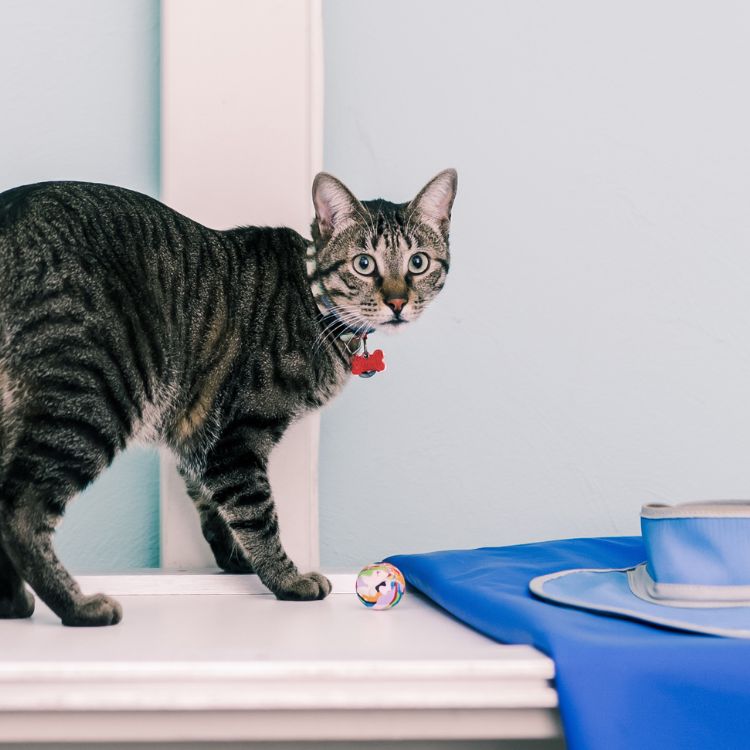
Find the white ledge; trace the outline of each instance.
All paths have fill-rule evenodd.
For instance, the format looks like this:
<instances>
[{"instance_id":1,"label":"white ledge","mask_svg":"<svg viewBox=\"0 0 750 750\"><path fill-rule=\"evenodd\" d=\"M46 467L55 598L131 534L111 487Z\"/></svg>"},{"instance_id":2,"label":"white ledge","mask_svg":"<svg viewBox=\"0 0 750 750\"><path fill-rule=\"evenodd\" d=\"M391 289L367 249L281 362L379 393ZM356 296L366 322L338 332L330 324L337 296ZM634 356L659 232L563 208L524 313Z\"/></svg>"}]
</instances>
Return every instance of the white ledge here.
<instances>
[{"instance_id":1,"label":"white ledge","mask_svg":"<svg viewBox=\"0 0 750 750\"><path fill-rule=\"evenodd\" d=\"M84 576L79 579L85 591L101 590L121 598L125 617L119 626L100 629L65 629L43 605L30 621L0 621L0 742L94 741L355 739L361 737L362 722L377 724L379 739L544 737L559 736L553 662L529 646L501 645L471 630L411 591L393 611L377 612L362 607L353 592L354 575L331 576L335 593L322 602L279 602L252 576L232 576L215 573L173 574L157 573L119 576Z\"/></svg>"}]
</instances>

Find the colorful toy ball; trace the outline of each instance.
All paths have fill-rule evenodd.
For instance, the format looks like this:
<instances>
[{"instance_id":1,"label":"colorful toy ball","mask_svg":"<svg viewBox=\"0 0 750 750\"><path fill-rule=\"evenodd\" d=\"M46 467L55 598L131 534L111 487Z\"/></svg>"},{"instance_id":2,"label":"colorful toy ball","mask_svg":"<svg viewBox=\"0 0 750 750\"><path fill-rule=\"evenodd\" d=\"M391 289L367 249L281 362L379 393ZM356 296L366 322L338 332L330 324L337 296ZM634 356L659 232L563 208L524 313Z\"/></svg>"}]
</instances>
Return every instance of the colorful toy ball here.
<instances>
[{"instance_id":1,"label":"colorful toy ball","mask_svg":"<svg viewBox=\"0 0 750 750\"><path fill-rule=\"evenodd\" d=\"M359 572L356 582L356 592L359 599L366 607L378 610L390 609L396 606L403 597L406 587L404 576L399 569L388 563L382 562L367 566Z\"/></svg>"}]
</instances>

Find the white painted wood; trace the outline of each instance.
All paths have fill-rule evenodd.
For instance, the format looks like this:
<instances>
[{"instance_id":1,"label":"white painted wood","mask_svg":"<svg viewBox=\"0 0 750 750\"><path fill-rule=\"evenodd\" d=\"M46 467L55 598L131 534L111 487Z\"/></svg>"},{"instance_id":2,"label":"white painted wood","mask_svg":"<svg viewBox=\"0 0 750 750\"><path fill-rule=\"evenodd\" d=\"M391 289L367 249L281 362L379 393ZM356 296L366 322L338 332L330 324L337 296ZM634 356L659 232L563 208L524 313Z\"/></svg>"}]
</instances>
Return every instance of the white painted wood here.
<instances>
[{"instance_id":1,"label":"white painted wood","mask_svg":"<svg viewBox=\"0 0 750 750\"><path fill-rule=\"evenodd\" d=\"M303 745L298 741L253 741L249 743L242 743L240 747L235 743L223 741L199 742L169 742L169 750L364 750L443 750L566 750L562 738L553 739L524 739L521 744L517 739L505 740L441 740L438 745L432 740L381 741L375 740L363 745L361 741L341 741L332 746L329 740L317 741L305 740ZM162 750L163 743L155 742L136 743L117 742L106 744L106 750ZM64 750L59 744L35 743L32 750ZM3 750L30 750L28 745L17 743L3 744ZM101 746L86 750L105 750Z\"/></svg>"},{"instance_id":2,"label":"white painted wood","mask_svg":"<svg viewBox=\"0 0 750 750\"><path fill-rule=\"evenodd\" d=\"M227 575L218 570L176 572L163 570L142 569L122 574L85 575L76 577L84 593L95 593L101 590L116 596L228 595L256 595L273 596L255 575ZM350 594L355 590L356 574L329 574L334 594Z\"/></svg>"},{"instance_id":3,"label":"white painted wood","mask_svg":"<svg viewBox=\"0 0 750 750\"><path fill-rule=\"evenodd\" d=\"M308 236L313 211L310 198L311 181L322 164L322 20L320 0L163 0L162 11L162 199L173 208L211 227L224 228L240 224L287 225ZM300 567L309 570L319 565L317 475L319 417L312 414L291 428L271 457L270 478L277 502L284 546ZM203 567L213 564L213 558L200 532L198 520L170 457L162 451L162 532L161 545L162 565L168 568Z\"/></svg>"},{"instance_id":4,"label":"white painted wood","mask_svg":"<svg viewBox=\"0 0 750 750\"><path fill-rule=\"evenodd\" d=\"M553 738L560 735L559 723L551 712L537 709L521 710L492 709L486 710L382 711L376 704L371 709L355 711L236 712L232 711L185 712L81 712L75 713L41 712L33 714L33 725L29 725L29 716L19 712L2 719L3 735L0 742L57 742L63 736L65 742L191 742L294 740L301 742L319 740L338 741L364 739L375 733L379 740L404 740L497 739Z\"/></svg>"},{"instance_id":5,"label":"white painted wood","mask_svg":"<svg viewBox=\"0 0 750 750\"><path fill-rule=\"evenodd\" d=\"M458 623L418 594L410 591L393 611L376 612L361 606L353 592L353 575L332 576L336 593L322 602L282 602L265 593L253 576L163 574L81 577L84 591L131 592L120 596L124 609L124 621L116 627L92 630L63 628L42 604L32 621L0 621L0 742L69 741L216 741L356 739L372 735L362 727L377 727L377 739L467 739L559 736L553 662L529 646L503 646Z\"/></svg>"}]
</instances>

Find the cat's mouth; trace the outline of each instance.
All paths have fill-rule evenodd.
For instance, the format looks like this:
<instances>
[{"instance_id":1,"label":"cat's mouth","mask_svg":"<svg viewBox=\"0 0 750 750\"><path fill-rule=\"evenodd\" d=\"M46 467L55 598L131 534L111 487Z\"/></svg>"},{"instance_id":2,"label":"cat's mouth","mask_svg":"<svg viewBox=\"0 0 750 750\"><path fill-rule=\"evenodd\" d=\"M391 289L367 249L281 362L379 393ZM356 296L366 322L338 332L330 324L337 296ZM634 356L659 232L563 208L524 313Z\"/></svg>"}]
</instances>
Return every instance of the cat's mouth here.
<instances>
[{"instance_id":1,"label":"cat's mouth","mask_svg":"<svg viewBox=\"0 0 750 750\"><path fill-rule=\"evenodd\" d=\"M403 328L409 321L401 318L394 318L377 325L379 328L384 329L388 331L393 332L397 329Z\"/></svg>"}]
</instances>

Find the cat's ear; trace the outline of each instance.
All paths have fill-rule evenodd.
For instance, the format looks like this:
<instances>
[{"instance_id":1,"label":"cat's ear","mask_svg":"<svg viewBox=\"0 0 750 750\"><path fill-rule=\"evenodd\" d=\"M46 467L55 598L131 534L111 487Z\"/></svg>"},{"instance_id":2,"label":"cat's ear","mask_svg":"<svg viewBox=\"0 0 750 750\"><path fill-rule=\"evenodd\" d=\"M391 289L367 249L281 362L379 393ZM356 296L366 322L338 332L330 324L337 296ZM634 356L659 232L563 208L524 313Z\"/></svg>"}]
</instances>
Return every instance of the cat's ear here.
<instances>
[{"instance_id":1,"label":"cat's ear","mask_svg":"<svg viewBox=\"0 0 750 750\"><path fill-rule=\"evenodd\" d=\"M450 224L451 212L457 189L457 173L455 169L446 169L431 179L408 206L408 211L417 214L422 222L430 226L447 239Z\"/></svg>"},{"instance_id":2,"label":"cat's ear","mask_svg":"<svg viewBox=\"0 0 750 750\"><path fill-rule=\"evenodd\" d=\"M326 240L345 226L355 221L357 216L365 215L365 209L344 184L330 174L322 172L315 177L312 188L312 196L316 214L316 219L321 237Z\"/></svg>"}]
</instances>

